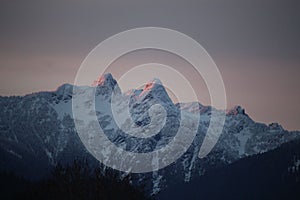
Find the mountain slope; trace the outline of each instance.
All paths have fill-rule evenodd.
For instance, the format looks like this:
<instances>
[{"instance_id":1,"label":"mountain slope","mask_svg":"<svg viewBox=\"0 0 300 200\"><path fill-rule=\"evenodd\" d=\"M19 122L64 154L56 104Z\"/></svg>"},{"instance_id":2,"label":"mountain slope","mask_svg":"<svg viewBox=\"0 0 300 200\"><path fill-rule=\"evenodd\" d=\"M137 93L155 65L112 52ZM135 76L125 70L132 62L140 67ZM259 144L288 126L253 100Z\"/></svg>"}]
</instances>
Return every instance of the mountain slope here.
<instances>
[{"instance_id":1,"label":"mountain slope","mask_svg":"<svg viewBox=\"0 0 300 200\"><path fill-rule=\"evenodd\" d=\"M235 200L246 199L285 199L294 200L299 199L300 195L300 140L296 140L285 144L278 148L265 153L244 158L230 165L209 171L204 175L188 183L182 184L172 185L168 188L156 196L156 200L163 200L167 199L178 200L185 199L189 200L204 199L210 199L214 200L225 199Z\"/></svg>"}]
</instances>

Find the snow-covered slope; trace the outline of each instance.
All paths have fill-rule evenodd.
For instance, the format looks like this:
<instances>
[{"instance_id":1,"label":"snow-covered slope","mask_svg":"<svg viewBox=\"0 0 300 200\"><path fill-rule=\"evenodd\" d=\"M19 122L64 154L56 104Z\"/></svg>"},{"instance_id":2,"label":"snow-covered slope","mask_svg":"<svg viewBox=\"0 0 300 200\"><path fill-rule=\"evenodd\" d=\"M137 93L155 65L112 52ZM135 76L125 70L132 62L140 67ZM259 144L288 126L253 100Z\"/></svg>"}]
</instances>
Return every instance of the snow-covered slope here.
<instances>
[{"instance_id":1,"label":"snow-covered slope","mask_svg":"<svg viewBox=\"0 0 300 200\"><path fill-rule=\"evenodd\" d=\"M75 128L72 110L72 99L76 96L91 90L96 90L96 111L99 123L106 133L110 140L129 151L138 152L149 152L160 148L169 143L176 133L181 115L188 116L189 120L197 119L200 114L200 122L195 139L185 154L174 163L167 167L151 173L133 175L133 184L144 183L149 193L155 194L171 182L188 181L212 168L231 163L243 157L268 151L277 147L284 143L300 137L300 131L289 132L283 129L280 125L275 123L267 125L253 121L239 105L227 111L225 124L222 135L209 155L202 159L198 159L198 153L210 121L211 110L216 110L209 106L205 106L197 102L174 104L167 94L162 84L158 79L154 79L147 83L143 89L129 91L122 94L117 83L110 74L106 74L94 82L93 87L78 87L67 84L62 85L55 92L41 92L19 97L0 97L0 169L5 170L11 170L22 175L39 177L45 175L50 167L60 163L72 162L76 158L87 158L96 163L94 159L87 151L78 136ZM137 138L124 133L128 130L132 131L131 135L141 134L139 127L145 127L152 126L144 129L143 135L151 134L147 130L156 128L159 133L147 138ZM165 120L165 126L159 127L160 121L149 122L153 114ZM109 109L111 101L116 104L116 110ZM88 108L92 104L88 101L83 104ZM119 121L114 118L113 113L118 116ZM188 129L188 121L184 123ZM157 104L163 107L151 106ZM112 92L115 99L111 99Z\"/></svg>"}]
</instances>

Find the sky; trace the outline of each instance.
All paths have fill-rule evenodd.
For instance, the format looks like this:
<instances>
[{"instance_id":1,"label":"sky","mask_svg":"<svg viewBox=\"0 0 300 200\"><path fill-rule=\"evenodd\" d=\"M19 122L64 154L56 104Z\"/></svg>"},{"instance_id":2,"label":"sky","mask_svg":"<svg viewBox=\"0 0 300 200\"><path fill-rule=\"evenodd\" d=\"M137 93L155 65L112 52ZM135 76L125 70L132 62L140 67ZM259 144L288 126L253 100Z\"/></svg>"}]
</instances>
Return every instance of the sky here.
<instances>
[{"instance_id":1,"label":"sky","mask_svg":"<svg viewBox=\"0 0 300 200\"><path fill-rule=\"evenodd\" d=\"M87 54L99 43L109 37L120 32L133 28L150 26L167 28L179 31L191 37L201 44L214 60L220 71L224 81L227 97L228 106L241 105L254 120L265 123L278 122L285 128L289 130L300 130L300 64L300 2L296 0L196 0L85 0L26 0L2 0L0 8L0 95L23 95L38 91L53 90L64 83L73 83L76 73ZM118 67L133 62L130 56L126 60L120 61L110 69L115 78L120 76ZM199 79L199 100L204 104L209 104L209 98L202 83ZM189 66L183 64L180 69L187 72L187 76L193 76L188 70ZM137 60L144 52L133 56ZM159 61L157 53L152 52L151 56L156 55ZM198 85L196 78L193 83Z\"/></svg>"}]
</instances>

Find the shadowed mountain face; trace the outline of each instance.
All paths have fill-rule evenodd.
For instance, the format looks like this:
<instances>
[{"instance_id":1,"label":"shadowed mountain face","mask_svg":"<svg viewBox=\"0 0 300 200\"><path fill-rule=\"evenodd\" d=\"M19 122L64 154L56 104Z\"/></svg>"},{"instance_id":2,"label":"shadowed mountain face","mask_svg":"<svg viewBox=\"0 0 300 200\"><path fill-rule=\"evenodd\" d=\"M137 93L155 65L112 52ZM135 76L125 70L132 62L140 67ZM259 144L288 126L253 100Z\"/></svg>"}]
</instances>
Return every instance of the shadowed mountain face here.
<instances>
[{"instance_id":1,"label":"shadowed mountain face","mask_svg":"<svg viewBox=\"0 0 300 200\"><path fill-rule=\"evenodd\" d=\"M212 170L204 175L195 179L188 183L182 184L177 184L170 185L166 190L159 193L156 197L157 200L166 200L170 199L174 200L191 199L208 199L212 200L227 199L233 200L248 199L259 199L263 200L270 199L274 200L289 199L299 199L300 195L300 140L296 140L282 145L276 149L265 153L243 158L234 163L227 166Z\"/></svg>"},{"instance_id":2,"label":"shadowed mountain face","mask_svg":"<svg viewBox=\"0 0 300 200\"><path fill-rule=\"evenodd\" d=\"M166 187L171 183L178 183L187 182L217 167L227 165L245 157L269 151L278 147L287 142L300 138L300 131L288 132L279 125L275 123L268 125L255 122L246 114L245 109L237 106L227 111L226 120L223 131L216 145L207 157L198 159L198 153L210 121L211 112L216 109L209 106L204 106L197 102L173 104L160 81L156 79L151 81L141 90L134 90L122 94L117 83L109 73L101 77L95 82L93 87L80 87L67 84L60 86L55 92L41 92L19 97L0 97L0 169L6 171L12 171L17 174L30 178L40 178L45 176L49 173L49 169L60 163L64 165L69 163L76 159L86 158L95 165L98 163L95 158L90 155L79 138L75 128L72 110L72 99L77 95L91 90L95 91L96 106L95 104L98 121L108 138L118 146L133 152L148 152L159 149L168 144L176 134L182 114L189 118L183 124L188 129L191 121L200 115L200 122L196 136L191 145L183 156L167 167L155 172L133 175L133 184L144 184L149 194L155 194ZM150 124L151 112L158 116L165 116L166 122L157 134L145 139L138 138L127 134L125 130L134 130L131 126L144 127ZM110 102L118 103L119 109L117 113L123 120L121 124L117 124L110 108ZM148 110L156 104L160 104L166 114L159 109ZM124 115L125 108L129 108L130 116ZM90 109L90 102L84 102L85 106ZM159 121L153 121L152 126L159 125ZM112 102L111 93L115 98ZM133 125L127 122L134 121Z\"/></svg>"}]
</instances>

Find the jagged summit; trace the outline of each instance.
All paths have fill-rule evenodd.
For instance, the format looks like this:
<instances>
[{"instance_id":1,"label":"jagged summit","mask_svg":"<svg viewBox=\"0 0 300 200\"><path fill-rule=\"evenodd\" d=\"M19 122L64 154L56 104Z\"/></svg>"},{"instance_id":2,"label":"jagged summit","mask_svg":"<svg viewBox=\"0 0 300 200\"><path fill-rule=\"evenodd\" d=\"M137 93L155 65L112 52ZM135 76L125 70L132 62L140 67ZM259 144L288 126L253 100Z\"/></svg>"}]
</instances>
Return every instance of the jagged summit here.
<instances>
[{"instance_id":1,"label":"jagged summit","mask_svg":"<svg viewBox=\"0 0 300 200\"><path fill-rule=\"evenodd\" d=\"M173 103L168 94L167 93L167 92L161 81L157 78L153 78L153 79L149 81L145 84L144 88L137 93L135 94L138 94L138 98L139 98L142 100L146 98L154 98L159 100L165 103Z\"/></svg>"},{"instance_id":2,"label":"jagged summit","mask_svg":"<svg viewBox=\"0 0 300 200\"><path fill-rule=\"evenodd\" d=\"M158 90L161 89L165 90L163 84L162 86L162 82L157 78L155 78L151 80L146 83L142 90L142 91L139 95L139 96L143 96L144 94L149 92L152 91Z\"/></svg>"},{"instance_id":3,"label":"jagged summit","mask_svg":"<svg viewBox=\"0 0 300 200\"><path fill-rule=\"evenodd\" d=\"M121 94L121 91L116 80L113 77L111 73L107 73L102 75L98 78L98 79L94 81L95 82L91 85L94 87L97 87L96 95L98 96L100 94L108 94L112 92L113 90L114 94ZM108 92L109 91L111 92Z\"/></svg>"},{"instance_id":4,"label":"jagged summit","mask_svg":"<svg viewBox=\"0 0 300 200\"><path fill-rule=\"evenodd\" d=\"M148 91L154 89L156 87L163 86L161 81L157 78L153 78L152 80L148 81L148 83L144 86L143 91Z\"/></svg>"},{"instance_id":5,"label":"jagged summit","mask_svg":"<svg viewBox=\"0 0 300 200\"><path fill-rule=\"evenodd\" d=\"M117 82L113 77L111 73L107 73L100 76L100 77L93 82L92 86L107 86L112 88L116 86L114 85L117 85Z\"/></svg>"},{"instance_id":6,"label":"jagged summit","mask_svg":"<svg viewBox=\"0 0 300 200\"><path fill-rule=\"evenodd\" d=\"M56 89L56 93L60 95L63 95L67 93L68 94L72 94L73 86L73 85L67 83L65 84L64 84L60 86Z\"/></svg>"},{"instance_id":7,"label":"jagged summit","mask_svg":"<svg viewBox=\"0 0 300 200\"><path fill-rule=\"evenodd\" d=\"M284 130L282 126L278 123L276 122L272 122L274 123L271 123L267 126L269 126L271 130Z\"/></svg>"},{"instance_id":8,"label":"jagged summit","mask_svg":"<svg viewBox=\"0 0 300 200\"><path fill-rule=\"evenodd\" d=\"M236 106L235 106L232 108L227 110L226 115L236 115L241 114L245 115L246 113L245 114L245 109L238 105Z\"/></svg>"}]
</instances>

